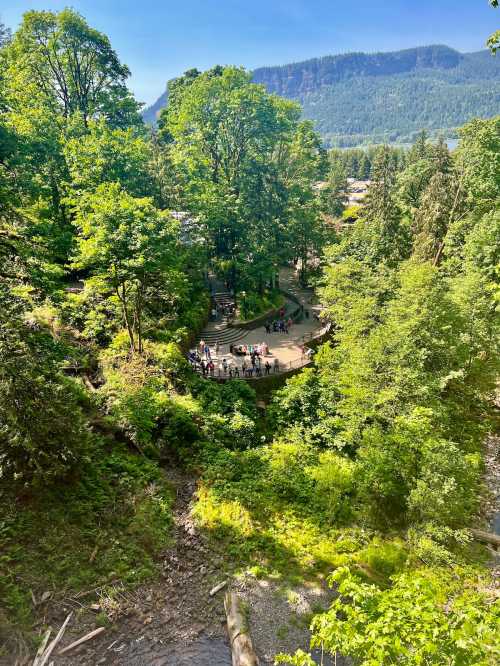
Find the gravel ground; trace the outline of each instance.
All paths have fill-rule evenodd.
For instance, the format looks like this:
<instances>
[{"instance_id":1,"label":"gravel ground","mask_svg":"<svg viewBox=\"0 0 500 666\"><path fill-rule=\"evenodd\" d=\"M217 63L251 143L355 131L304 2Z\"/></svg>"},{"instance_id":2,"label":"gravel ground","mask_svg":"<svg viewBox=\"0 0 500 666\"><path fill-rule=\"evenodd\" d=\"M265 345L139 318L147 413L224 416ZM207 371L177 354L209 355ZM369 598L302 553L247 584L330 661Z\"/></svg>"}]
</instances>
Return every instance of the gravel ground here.
<instances>
[{"instance_id":1,"label":"gravel ground","mask_svg":"<svg viewBox=\"0 0 500 666\"><path fill-rule=\"evenodd\" d=\"M485 519L493 532L500 534L500 436L489 436L486 441L486 447L485 458L486 468L485 481L489 491L483 503Z\"/></svg>"},{"instance_id":2,"label":"gravel ground","mask_svg":"<svg viewBox=\"0 0 500 666\"><path fill-rule=\"evenodd\" d=\"M247 576L235 583L234 587L248 608L250 634L256 651L262 664L273 664L275 655L280 652L293 653L300 648L307 651L309 647L310 636L309 625L312 614L328 608L334 596L333 591L323 582L316 582L293 587L267 580L258 580L251 576ZM321 654L317 652L312 654L317 658L317 662L327 666L335 662L325 655L321 663ZM337 657L337 666L341 666L348 663Z\"/></svg>"}]
</instances>

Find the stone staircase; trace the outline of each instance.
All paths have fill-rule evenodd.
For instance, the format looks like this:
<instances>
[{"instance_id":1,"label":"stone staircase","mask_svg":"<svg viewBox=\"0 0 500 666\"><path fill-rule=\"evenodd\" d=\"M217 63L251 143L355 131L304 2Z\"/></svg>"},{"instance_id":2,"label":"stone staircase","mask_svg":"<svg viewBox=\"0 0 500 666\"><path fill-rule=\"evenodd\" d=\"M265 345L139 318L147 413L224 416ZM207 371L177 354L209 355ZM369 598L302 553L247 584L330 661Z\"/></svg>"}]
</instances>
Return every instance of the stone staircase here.
<instances>
[{"instance_id":1,"label":"stone staircase","mask_svg":"<svg viewBox=\"0 0 500 666\"><path fill-rule=\"evenodd\" d=\"M230 326L227 315L222 315L222 317L216 321L210 321L202 331L197 342L204 340L209 346L213 346L217 341L220 346L234 344L243 338L248 334L246 330ZM219 306L232 305L234 301L230 293L223 291L218 291L212 296Z\"/></svg>"}]
</instances>

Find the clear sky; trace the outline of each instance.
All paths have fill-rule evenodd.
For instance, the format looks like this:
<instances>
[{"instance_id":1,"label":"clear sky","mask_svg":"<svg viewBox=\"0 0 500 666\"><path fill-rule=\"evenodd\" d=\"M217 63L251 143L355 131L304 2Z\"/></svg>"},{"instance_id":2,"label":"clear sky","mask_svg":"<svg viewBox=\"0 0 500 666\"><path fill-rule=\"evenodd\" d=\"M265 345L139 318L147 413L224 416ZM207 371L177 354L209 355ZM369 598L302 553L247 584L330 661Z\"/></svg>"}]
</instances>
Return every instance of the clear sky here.
<instances>
[{"instance_id":1,"label":"clear sky","mask_svg":"<svg viewBox=\"0 0 500 666\"><path fill-rule=\"evenodd\" d=\"M57 10L69 5L84 15L90 24L108 35L115 50L132 71L130 85L140 101L152 103L164 89L167 80L192 67L205 69L215 64L236 64L251 68L271 64L283 64L313 57L351 51L384 51L428 44L446 44L461 51L471 51L483 48L488 34L500 27L500 10L491 9L487 0L0 0L0 19L14 30L25 11L30 8Z\"/></svg>"}]
</instances>

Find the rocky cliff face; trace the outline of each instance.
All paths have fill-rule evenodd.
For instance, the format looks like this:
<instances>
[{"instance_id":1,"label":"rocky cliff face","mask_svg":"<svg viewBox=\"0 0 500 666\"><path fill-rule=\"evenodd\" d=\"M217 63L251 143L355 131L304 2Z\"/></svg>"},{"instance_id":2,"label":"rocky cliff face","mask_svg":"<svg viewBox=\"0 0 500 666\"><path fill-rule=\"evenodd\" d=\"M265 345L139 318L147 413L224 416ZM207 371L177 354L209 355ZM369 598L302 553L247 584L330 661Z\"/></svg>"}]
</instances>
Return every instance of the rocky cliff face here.
<instances>
[{"instance_id":1,"label":"rocky cliff face","mask_svg":"<svg viewBox=\"0 0 500 666\"><path fill-rule=\"evenodd\" d=\"M315 92L323 86L330 85L351 78L363 76L387 76L413 72L424 69L432 69L447 70L458 66L465 56L446 46L426 46L394 52L369 54L363 53L353 53L324 57L281 66L259 68L254 71L254 82L264 84L269 91L286 97L297 98L308 92Z\"/></svg>"},{"instance_id":2,"label":"rocky cliff face","mask_svg":"<svg viewBox=\"0 0 500 666\"><path fill-rule=\"evenodd\" d=\"M500 58L495 58L487 51L463 54L446 46L439 45L420 47L385 53L353 53L323 57L291 64L256 69L253 74L254 81L265 86L268 91L301 102L304 118L312 120L327 145L350 146L383 142L397 144L412 142L419 131L426 128L434 136L454 137L455 129L474 117L490 117L498 114L500 107ZM145 121L154 124L158 112L166 103L166 93L155 104L144 112Z\"/></svg>"}]
</instances>

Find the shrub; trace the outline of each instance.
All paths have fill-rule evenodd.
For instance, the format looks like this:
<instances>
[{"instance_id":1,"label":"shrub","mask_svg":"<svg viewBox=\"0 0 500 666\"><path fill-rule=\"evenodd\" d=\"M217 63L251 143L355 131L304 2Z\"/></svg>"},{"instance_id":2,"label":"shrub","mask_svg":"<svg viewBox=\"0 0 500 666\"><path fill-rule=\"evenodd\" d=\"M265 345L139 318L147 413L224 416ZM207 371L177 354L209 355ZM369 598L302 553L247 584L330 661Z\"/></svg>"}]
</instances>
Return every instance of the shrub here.
<instances>
[{"instance_id":1,"label":"shrub","mask_svg":"<svg viewBox=\"0 0 500 666\"><path fill-rule=\"evenodd\" d=\"M91 438L85 422L80 404L80 393L74 382L60 375L49 355L41 348L35 349L20 342L16 349L14 343L3 349L0 341L0 475L25 484L46 482L66 476L76 468L88 449Z\"/></svg>"},{"instance_id":2,"label":"shrub","mask_svg":"<svg viewBox=\"0 0 500 666\"><path fill-rule=\"evenodd\" d=\"M388 578L394 574L402 571L407 559L407 552L402 541L383 541L376 537L368 546L359 553L359 557L362 562L366 563L371 570Z\"/></svg>"},{"instance_id":3,"label":"shrub","mask_svg":"<svg viewBox=\"0 0 500 666\"><path fill-rule=\"evenodd\" d=\"M331 582L337 585L338 595L327 612L318 615L313 619L311 647L318 647L333 655L338 653L351 658L360 666L394 663L411 666L422 664L459 664L463 666L485 666L497 663L499 655L498 636L499 608L487 587L487 579L479 581L475 572L457 569L425 570L394 576L392 588L383 590L362 582L351 573L346 566L332 574ZM276 662L305 666L315 663L303 651L293 656L279 655Z\"/></svg>"},{"instance_id":4,"label":"shrub","mask_svg":"<svg viewBox=\"0 0 500 666\"><path fill-rule=\"evenodd\" d=\"M279 497L296 502L305 502L310 501L314 488L313 480L307 472L308 467L315 461L314 451L307 445L293 441L287 440L280 440L263 450L263 458L267 463L269 471L267 476L273 490Z\"/></svg>"},{"instance_id":5,"label":"shrub","mask_svg":"<svg viewBox=\"0 0 500 666\"><path fill-rule=\"evenodd\" d=\"M250 320L255 318L269 310L281 307L284 301L283 295L277 290L273 290L271 291L265 291L262 295L255 292L244 293L246 294L241 297L239 307L240 316L242 320Z\"/></svg>"},{"instance_id":6,"label":"shrub","mask_svg":"<svg viewBox=\"0 0 500 666\"><path fill-rule=\"evenodd\" d=\"M354 475L355 465L351 460L332 451L324 451L319 454L317 464L308 468L308 473L315 482L315 492L312 499L312 504L323 509L327 517L331 520L345 520L351 514L351 500L354 490Z\"/></svg>"}]
</instances>

